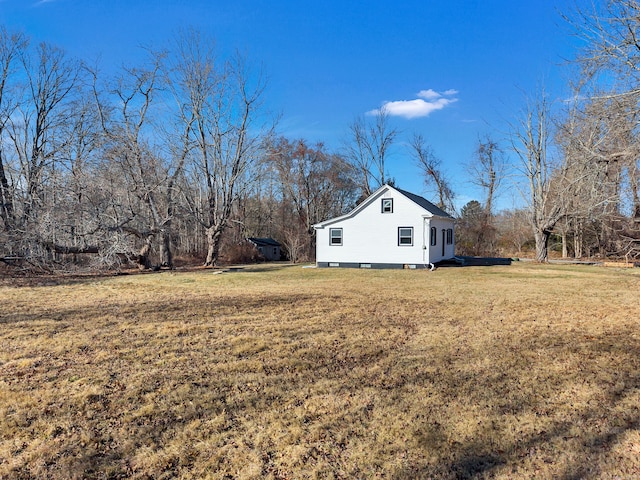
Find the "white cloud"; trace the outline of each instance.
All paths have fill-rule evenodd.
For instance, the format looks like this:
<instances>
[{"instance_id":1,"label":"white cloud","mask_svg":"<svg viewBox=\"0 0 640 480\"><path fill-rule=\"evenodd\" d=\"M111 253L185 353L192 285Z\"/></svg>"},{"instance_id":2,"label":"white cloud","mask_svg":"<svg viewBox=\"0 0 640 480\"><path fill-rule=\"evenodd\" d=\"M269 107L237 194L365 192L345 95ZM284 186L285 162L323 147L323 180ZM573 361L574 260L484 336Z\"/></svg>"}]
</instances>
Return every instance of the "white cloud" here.
<instances>
[{"instance_id":1,"label":"white cloud","mask_svg":"<svg viewBox=\"0 0 640 480\"><path fill-rule=\"evenodd\" d=\"M429 100L433 100L441 97L442 95L432 89L427 89L429 90L421 90L417 95L418 97Z\"/></svg>"},{"instance_id":2,"label":"white cloud","mask_svg":"<svg viewBox=\"0 0 640 480\"><path fill-rule=\"evenodd\" d=\"M398 116L410 119L424 117L428 116L434 111L440 110L457 101L455 96L459 91L451 89L441 93L437 92L432 89L422 90L415 95L419 98L411 100L390 101L384 102L381 108L366 112L370 115L375 115L384 110L389 116Z\"/></svg>"}]
</instances>

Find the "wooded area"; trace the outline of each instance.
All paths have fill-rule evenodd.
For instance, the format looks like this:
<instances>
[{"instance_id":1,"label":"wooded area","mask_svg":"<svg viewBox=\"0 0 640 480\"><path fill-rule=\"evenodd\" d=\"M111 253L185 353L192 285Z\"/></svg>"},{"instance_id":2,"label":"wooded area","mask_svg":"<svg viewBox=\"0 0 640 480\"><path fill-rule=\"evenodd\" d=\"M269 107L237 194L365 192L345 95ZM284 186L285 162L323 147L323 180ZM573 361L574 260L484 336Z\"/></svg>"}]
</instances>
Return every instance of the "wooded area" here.
<instances>
[{"instance_id":1,"label":"wooded area","mask_svg":"<svg viewBox=\"0 0 640 480\"><path fill-rule=\"evenodd\" d=\"M181 32L163 49L146 51L146 61L109 76L47 43L33 45L25 35L0 27L0 261L45 270L112 269L133 261L142 268L172 268L177 257L209 266L243 260L253 255L245 237L273 237L282 243L288 259L295 262L314 259L314 223L344 213L384 182L394 183L386 162L392 146L399 146L398 133L383 108L376 115L358 117L345 130L345 146L336 152L323 145L277 135L277 123L264 106L267 86L263 76L244 57L216 52L213 42L196 31ZM415 162L435 203L459 218L456 235L457 252L470 255L513 255L529 249L541 263L548 259L551 239L560 246L562 257L601 256L634 259L640 256L640 174L638 130L640 82L638 35L640 4L628 1L600 3L595 10L577 10L565 16L586 45L573 64L578 67L570 100L552 100L543 91L534 93L514 120L508 138L479 137L475 154L470 156L466 176L486 194L455 212L455 193L425 135L416 132L403 153ZM520 190L527 203L525 208L496 211L496 197L507 187Z\"/></svg>"}]
</instances>

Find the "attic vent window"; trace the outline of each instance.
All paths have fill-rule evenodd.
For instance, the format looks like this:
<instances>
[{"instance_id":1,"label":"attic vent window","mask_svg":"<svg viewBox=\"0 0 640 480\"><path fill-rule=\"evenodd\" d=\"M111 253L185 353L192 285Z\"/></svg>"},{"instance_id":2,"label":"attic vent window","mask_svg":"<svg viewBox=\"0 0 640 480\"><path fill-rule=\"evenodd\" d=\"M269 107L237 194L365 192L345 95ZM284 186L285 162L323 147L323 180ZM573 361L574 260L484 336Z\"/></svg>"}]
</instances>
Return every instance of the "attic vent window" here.
<instances>
[{"instance_id":1,"label":"attic vent window","mask_svg":"<svg viewBox=\"0 0 640 480\"><path fill-rule=\"evenodd\" d=\"M391 198L383 198L381 202L381 209L382 213L393 213L393 199Z\"/></svg>"},{"instance_id":2,"label":"attic vent window","mask_svg":"<svg viewBox=\"0 0 640 480\"><path fill-rule=\"evenodd\" d=\"M398 246L413 246L413 227L398 227Z\"/></svg>"}]
</instances>

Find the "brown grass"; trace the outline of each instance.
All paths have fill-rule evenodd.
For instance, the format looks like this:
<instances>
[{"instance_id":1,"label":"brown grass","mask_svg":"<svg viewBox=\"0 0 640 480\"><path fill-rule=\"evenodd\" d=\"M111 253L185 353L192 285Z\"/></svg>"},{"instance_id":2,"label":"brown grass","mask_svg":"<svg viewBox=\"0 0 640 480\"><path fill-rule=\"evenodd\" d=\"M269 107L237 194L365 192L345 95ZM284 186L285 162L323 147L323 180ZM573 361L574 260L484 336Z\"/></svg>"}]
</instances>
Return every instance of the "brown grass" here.
<instances>
[{"instance_id":1,"label":"brown grass","mask_svg":"<svg viewBox=\"0 0 640 480\"><path fill-rule=\"evenodd\" d=\"M209 271L87 279L40 286L0 285L0 478L456 478L640 478L640 273L637 269L607 269L598 267L515 265L506 267L443 268L436 271L371 271L262 266L216 275Z\"/></svg>"}]
</instances>

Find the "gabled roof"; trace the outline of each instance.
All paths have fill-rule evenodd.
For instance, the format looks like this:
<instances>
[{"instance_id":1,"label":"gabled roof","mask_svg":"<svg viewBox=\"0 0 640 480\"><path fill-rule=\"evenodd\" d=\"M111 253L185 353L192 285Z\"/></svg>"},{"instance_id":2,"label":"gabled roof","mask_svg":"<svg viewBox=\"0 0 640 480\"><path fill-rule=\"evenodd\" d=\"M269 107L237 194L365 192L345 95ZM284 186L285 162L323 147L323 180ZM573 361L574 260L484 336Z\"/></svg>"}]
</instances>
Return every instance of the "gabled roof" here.
<instances>
[{"instance_id":1,"label":"gabled roof","mask_svg":"<svg viewBox=\"0 0 640 480\"><path fill-rule=\"evenodd\" d=\"M354 216L369 205L387 191L394 191L404 196L416 204L432 216L447 218L453 220L453 217L443 210L424 198L418 195L385 184L374 192L350 212L344 215L323 221L316 224L313 226L322 228L323 226L345 219L350 218Z\"/></svg>"},{"instance_id":2,"label":"gabled roof","mask_svg":"<svg viewBox=\"0 0 640 480\"><path fill-rule=\"evenodd\" d=\"M272 238L264 238L252 237L248 237L247 240L253 243L257 246L268 246L279 247L282 245L281 244Z\"/></svg>"}]
</instances>

